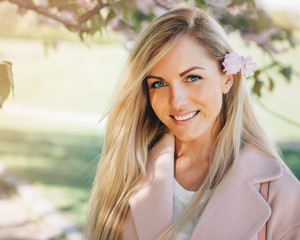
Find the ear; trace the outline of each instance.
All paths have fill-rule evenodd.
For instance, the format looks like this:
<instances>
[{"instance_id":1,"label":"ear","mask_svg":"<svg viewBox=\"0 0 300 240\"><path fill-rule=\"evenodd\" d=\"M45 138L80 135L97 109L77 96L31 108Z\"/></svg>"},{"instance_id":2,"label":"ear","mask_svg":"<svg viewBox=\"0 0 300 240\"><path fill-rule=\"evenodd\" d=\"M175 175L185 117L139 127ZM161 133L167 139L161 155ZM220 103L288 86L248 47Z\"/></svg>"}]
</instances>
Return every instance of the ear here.
<instances>
[{"instance_id":1,"label":"ear","mask_svg":"<svg viewBox=\"0 0 300 240\"><path fill-rule=\"evenodd\" d=\"M225 76L222 80L222 92L223 94L227 94L231 88L234 82L234 75L232 74L230 75L225 75Z\"/></svg>"}]
</instances>

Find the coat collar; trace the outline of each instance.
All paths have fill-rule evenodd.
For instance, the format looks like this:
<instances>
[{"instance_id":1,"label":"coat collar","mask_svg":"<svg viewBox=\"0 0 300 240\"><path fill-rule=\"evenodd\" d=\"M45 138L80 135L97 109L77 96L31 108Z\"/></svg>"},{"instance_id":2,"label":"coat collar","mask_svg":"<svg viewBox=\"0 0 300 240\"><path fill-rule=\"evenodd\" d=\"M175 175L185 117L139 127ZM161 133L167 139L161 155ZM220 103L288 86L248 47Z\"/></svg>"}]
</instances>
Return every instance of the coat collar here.
<instances>
[{"instance_id":1,"label":"coat collar","mask_svg":"<svg viewBox=\"0 0 300 240\"><path fill-rule=\"evenodd\" d=\"M279 162L266 156L251 146L247 146L242 149L238 162L231 173L217 189L206 206L195 228L191 237L192 240L201 239L219 239L221 235L223 239L249 239L259 231L271 214L271 208L257 190L254 184L266 181L270 181L280 177L282 173L282 168ZM136 229L140 240L156 239L167 227L171 225L173 210L173 194L174 160L174 142L170 144L170 137L164 137L156 147L150 152L148 162L147 178L143 186L130 200L130 205Z\"/></svg>"},{"instance_id":2,"label":"coat collar","mask_svg":"<svg viewBox=\"0 0 300 240\"><path fill-rule=\"evenodd\" d=\"M240 168L245 174L254 184L271 181L280 178L283 172L282 167L279 161L265 154L254 147L250 145L246 145L240 153L238 164Z\"/></svg>"}]
</instances>

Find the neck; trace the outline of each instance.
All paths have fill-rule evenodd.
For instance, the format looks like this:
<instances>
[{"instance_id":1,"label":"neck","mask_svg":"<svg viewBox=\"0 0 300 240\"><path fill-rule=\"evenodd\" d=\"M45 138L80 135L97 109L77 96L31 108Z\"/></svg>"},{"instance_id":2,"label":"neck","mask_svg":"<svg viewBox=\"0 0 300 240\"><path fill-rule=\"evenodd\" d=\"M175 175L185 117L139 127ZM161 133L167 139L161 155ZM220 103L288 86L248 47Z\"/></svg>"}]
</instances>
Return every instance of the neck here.
<instances>
[{"instance_id":1,"label":"neck","mask_svg":"<svg viewBox=\"0 0 300 240\"><path fill-rule=\"evenodd\" d=\"M193 191L197 191L203 183L209 171L210 161L210 156L212 148L212 141L205 141L201 139L194 140L189 142L183 142L176 138L175 141L175 158L174 175L176 179L182 187L188 190Z\"/></svg>"},{"instance_id":2,"label":"neck","mask_svg":"<svg viewBox=\"0 0 300 240\"><path fill-rule=\"evenodd\" d=\"M209 162L210 156L212 149L213 142L212 139L204 139L200 138L195 140L186 142L187 141L182 141L176 138L175 141L175 158L178 159L183 157L189 159L191 163L196 164L196 163L200 164L204 163Z\"/></svg>"},{"instance_id":3,"label":"neck","mask_svg":"<svg viewBox=\"0 0 300 240\"><path fill-rule=\"evenodd\" d=\"M200 163L198 164L209 162L212 150L213 144L216 138L219 131L220 131L220 127L217 121L211 129L206 132L201 136L198 138L191 141L183 141L177 138L175 138L175 159L184 158L188 158L189 159L191 163Z\"/></svg>"},{"instance_id":4,"label":"neck","mask_svg":"<svg viewBox=\"0 0 300 240\"><path fill-rule=\"evenodd\" d=\"M176 179L185 189L194 191L198 190L203 183L209 171L212 150L214 142L220 129L218 124L215 125L200 136L198 138L191 141L183 141L175 137L175 158L174 175Z\"/></svg>"},{"instance_id":5,"label":"neck","mask_svg":"<svg viewBox=\"0 0 300 240\"><path fill-rule=\"evenodd\" d=\"M181 186L188 190L197 191L203 183L209 171L210 161L210 156L211 154L213 141L212 138L203 139L203 138L192 141L187 142L181 141L176 138L175 141L175 157L174 176Z\"/></svg>"}]
</instances>

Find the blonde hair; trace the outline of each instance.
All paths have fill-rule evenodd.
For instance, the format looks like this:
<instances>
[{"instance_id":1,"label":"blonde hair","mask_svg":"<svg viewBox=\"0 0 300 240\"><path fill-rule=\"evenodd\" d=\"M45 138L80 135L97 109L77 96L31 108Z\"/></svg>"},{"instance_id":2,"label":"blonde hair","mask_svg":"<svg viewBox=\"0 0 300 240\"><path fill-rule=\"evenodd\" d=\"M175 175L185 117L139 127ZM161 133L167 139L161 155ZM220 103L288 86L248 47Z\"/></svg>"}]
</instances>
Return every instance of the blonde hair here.
<instances>
[{"instance_id":1,"label":"blonde hair","mask_svg":"<svg viewBox=\"0 0 300 240\"><path fill-rule=\"evenodd\" d=\"M168 12L154 20L146 30L141 34L129 56L120 79L119 89L114 103L108 113L107 129L103 148L90 198L86 236L88 240L111 239L120 239L122 235L122 230L129 207L129 199L144 180L146 173L146 166L148 150L167 130L154 113L149 102L147 86L145 82L145 78L152 68L164 55L170 49L185 35L191 36L198 40L208 51L213 59L221 65L225 54L233 50L223 29L216 20L200 9L194 8L178 8ZM225 175L234 165L238 157L240 150L245 143L249 143L269 155L282 161L282 165L286 167L279 155L276 147L263 130L253 111L250 93L240 74L236 74L233 85L229 93L223 96L223 106L220 114L221 124L221 130L216 139L212 152L212 159L209 173L194 199L176 222L161 235L162 239L175 228L180 231L192 215L198 218L214 191L223 180ZM197 208L197 215L192 214Z\"/></svg>"}]
</instances>

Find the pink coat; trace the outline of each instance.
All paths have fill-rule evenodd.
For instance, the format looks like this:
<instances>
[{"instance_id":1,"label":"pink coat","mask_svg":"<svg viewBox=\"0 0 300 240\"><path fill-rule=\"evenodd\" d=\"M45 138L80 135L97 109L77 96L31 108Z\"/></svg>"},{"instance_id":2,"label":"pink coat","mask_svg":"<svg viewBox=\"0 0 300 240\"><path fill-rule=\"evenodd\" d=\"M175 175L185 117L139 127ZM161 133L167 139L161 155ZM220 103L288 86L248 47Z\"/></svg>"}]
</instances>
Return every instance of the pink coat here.
<instances>
[{"instance_id":1,"label":"pink coat","mask_svg":"<svg viewBox=\"0 0 300 240\"><path fill-rule=\"evenodd\" d=\"M249 145L241 151L238 163L226 180L219 186L211 198L203 212L191 236L191 240L256 240L258 232L267 220L267 240L293 240L300 239L300 185L298 180L283 168L278 161L267 156ZM123 240L154 240L171 224L173 211L173 188L174 166L174 136L166 135L159 141L149 153L147 173L147 180L143 186L130 200L130 209L127 216L123 232ZM258 191L260 183L270 181L269 200L267 203Z\"/></svg>"}]
</instances>

